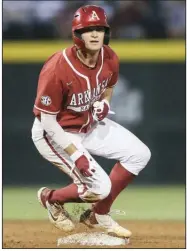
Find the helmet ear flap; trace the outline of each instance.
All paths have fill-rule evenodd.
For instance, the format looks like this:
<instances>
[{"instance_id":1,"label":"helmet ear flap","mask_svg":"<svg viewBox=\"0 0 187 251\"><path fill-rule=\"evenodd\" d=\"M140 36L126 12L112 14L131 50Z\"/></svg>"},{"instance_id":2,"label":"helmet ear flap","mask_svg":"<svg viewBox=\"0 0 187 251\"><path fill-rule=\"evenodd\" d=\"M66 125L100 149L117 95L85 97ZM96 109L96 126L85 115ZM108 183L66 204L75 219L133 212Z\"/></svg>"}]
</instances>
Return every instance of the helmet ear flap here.
<instances>
[{"instance_id":1,"label":"helmet ear flap","mask_svg":"<svg viewBox=\"0 0 187 251\"><path fill-rule=\"evenodd\" d=\"M75 30L74 32L74 36L75 36L80 39L82 40L81 34L80 30Z\"/></svg>"},{"instance_id":2,"label":"helmet ear flap","mask_svg":"<svg viewBox=\"0 0 187 251\"><path fill-rule=\"evenodd\" d=\"M105 31L104 40L104 44L107 45L109 44L111 32L110 34L110 28L106 27L105 26Z\"/></svg>"},{"instance_id":3,"label":"helmet ear flap","mask_svg":"<svg viewBox=\"0 0 187 251\"><path fill-rule=\"evenodd\" d=\"M85 43L81 36L81 32L78 30L74 30L72 33L73 37L73 40L76 47L79 48L85 49Z\"/></svg>"}]
</instances>

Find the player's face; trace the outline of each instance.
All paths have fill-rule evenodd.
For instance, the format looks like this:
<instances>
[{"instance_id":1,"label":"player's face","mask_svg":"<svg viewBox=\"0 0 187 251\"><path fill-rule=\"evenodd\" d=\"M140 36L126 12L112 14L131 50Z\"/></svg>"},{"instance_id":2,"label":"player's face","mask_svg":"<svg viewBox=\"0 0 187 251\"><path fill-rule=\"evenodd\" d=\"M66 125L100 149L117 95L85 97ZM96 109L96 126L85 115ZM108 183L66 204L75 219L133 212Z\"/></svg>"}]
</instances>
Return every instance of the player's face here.
<instances>
[{"instance_id":1,"label":"player's face","mask_svg":"<svg viewBox=\"0 0 187 251\"><path fill-rule=\"evenodd\" d=\"M88 50L92 51L96 51L100 50L103 45L105 30L104 32L104 27L88 27L90 28L85 28L83 33L82 34L82 38L85 42L85 46Z\"/></svg>"}]
</instances>

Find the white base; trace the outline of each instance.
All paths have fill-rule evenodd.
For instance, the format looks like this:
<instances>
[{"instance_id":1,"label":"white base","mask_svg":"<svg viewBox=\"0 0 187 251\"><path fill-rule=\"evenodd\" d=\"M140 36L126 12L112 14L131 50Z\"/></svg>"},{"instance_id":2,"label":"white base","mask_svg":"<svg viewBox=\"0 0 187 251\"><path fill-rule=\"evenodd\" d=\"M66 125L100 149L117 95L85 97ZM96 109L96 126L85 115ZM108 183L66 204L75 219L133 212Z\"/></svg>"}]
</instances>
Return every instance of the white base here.
<instances>
[{"instance_id":1,"label":"white base","mask_svg":"<svg viewBox=\"0 0 187 251\"><path fill-rule=\"evenodd\" d=\"M88 233L84 232L86 233L82 233L70 235L66 237L60 238L57 241L57 246L63 245L66 244L75 244L91 246L93 245L100 246L105 246L103 245L112 246L121 245L125 245L129 243L129 239L124 239L107 235L107 234L100 232Z\"/></svg>"}]
</instances>

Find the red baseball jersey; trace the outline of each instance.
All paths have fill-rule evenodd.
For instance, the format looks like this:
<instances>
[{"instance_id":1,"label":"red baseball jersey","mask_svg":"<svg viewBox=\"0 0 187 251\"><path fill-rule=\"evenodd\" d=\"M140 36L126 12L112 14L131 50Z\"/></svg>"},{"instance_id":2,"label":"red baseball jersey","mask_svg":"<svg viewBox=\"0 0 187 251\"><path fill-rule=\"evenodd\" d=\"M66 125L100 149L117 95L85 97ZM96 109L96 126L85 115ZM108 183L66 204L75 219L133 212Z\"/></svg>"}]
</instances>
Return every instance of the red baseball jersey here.
<instances>
[{"instance_id":1,"label":"red baseball jersey","mask_svg":"<svg viewBox=\"0 0 187 251\"><path fill-rule=\"evenodd\" d=\"M37 94L33 110L35 115L40 118L40 111L51 114L57 114L57 121L65 131L76 132L86 132L90 130L94 122L92 114L92 106L95 101L100 100L103 93L108 87L112 87L117 83L119 68L119 61L117 56L110 47L104 45L101 49L96 66L94 68L90 68L85 65L77 58L76 47L74 46L67 48L62 51L56 53L49 58L45 63L40 73L38 83Z\"/></svg>"}]
</instances>

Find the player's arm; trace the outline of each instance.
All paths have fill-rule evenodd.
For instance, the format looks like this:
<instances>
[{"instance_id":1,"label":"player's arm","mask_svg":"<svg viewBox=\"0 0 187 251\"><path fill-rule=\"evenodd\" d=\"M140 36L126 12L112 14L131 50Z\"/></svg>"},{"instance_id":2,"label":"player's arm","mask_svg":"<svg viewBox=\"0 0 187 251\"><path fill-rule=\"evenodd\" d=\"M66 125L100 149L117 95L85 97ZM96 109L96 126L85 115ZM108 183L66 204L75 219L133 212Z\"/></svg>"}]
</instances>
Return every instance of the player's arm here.
<instances>
[{"instance_id":1,"label":"player's arm","mask_svg":"<svg viewBox=\"0 0 187 251\"><path fill-rule=\"evenodd\" d=\"M53 139L56 143L62 147L67 154L71 157L77 151L78 151L77 147L70 141L66 133L63 129L59 124L56 119L56 115L52 115L41 112L41 122L44 129ZM79 153L80 156L83 153Z\"/></svg>"},{"instance_id":2,"label":"player's arm","mask_svg":"<svg viewBox=\"0 0 187 251\"><path fill-rule=\"evenodd\" d=\"M50 137L70 156L70 158L75 164L83 176L91 176L92 174L89 169L89 162L85 155L72 143L67 134L59 124L56 119L56 115L52 115L47 113L41 112L41 123L43 128Z\"/></svg>"},{"instance_id":3,"label":"player's arm","mask_svg":"<svg viewBox=\"0 0 187 251\"><path fill-rule=\"evenodd\" d=\"M59 124L56 119L56 117L57 115L48 114L48 113L41 112L41 121L42 127L47 134L62 148L66 151L67 154L71 156L74 152L78 150L74 144L70 141L67 135L67 134Z\"/></svg>"},{"instance_id":4,"label":"player's arm","mask_svg":"<svg viewBox=\"0 0 187 251\"><path fill-rule=\"evenodd\" d=\"M109 104L110 102L112 97L113 91L113 87L110 87L106 89L102 96L102 101L104 99L108 101Z\"/></svg>"},{"instance_id":5,"label":"player's arm","mask_svg":"<svg viewBox=\"0 0 187 251\"><path fill-rule=\"evenodd\" d=\"M46 64L43 68L40 74L38 84L37 96L35 102L34 108L38 111L40 111L40 117L42 126L45 132L69 155L71 159L75 164L82 174L86 176L90 176L89 167L89 162L85 155L73 144L65 131L61 127L56 118L58 113L60 112L61 106L62 101L63 103L63 98L66 92L66 90L56 71L56 67L53 67L54 64L56 66L56 58L54 61Z\"/></svg>"}]
</instances>

